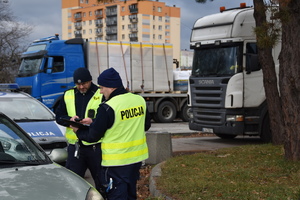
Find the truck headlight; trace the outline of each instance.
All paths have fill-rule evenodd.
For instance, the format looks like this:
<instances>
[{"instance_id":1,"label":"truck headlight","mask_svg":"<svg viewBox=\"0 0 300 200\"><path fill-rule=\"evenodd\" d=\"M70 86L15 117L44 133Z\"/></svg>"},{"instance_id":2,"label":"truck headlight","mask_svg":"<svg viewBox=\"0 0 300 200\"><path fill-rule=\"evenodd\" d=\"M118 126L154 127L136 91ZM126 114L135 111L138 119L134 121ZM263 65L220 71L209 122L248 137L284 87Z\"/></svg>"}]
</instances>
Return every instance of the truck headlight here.
<instances>
[{"instance_id":1,"label":"truck headlight","mask_svg":"<svg viewBox=\"0 0 300 200\"><path fill-rule=\"evenodd\" d=\"M86 197L85 200L104 200L104 199L100 193L94 188L91 187L88 192Z\"/></svg>"},{"instance_id":2,"label":"truck headlight","mask_svg":"<svg viewBox=\"0 0 300 200\"><path fill-rule=\"evenodd\" d=\"M191 108L188 108L187 114L190 119L191 119L195 116L193 116L193 112Z\"/></svg>"},{"instance_id":3,"label":"truck headlight","mask_svg":"<svg viewBox=\"0 0 300 200\"><path fill-rule=\"evenodd\" d=\"M227 115L226 117L226 121L239 122L244 121L244 116L242 115Z\"/></svg>"}]
</instances>

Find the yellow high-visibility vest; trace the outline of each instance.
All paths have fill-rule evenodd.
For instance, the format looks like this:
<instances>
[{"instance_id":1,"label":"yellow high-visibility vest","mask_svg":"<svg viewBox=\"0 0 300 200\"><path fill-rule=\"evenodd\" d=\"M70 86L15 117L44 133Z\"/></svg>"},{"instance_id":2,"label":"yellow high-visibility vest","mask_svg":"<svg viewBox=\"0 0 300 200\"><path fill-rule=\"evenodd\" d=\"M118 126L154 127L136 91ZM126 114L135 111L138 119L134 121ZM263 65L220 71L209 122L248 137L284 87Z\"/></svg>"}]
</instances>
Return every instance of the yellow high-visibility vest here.
<instances>
[{"instance_id":1,"label":"yellow high-visibility vest","mask_svg":"<svg viewBox=\"0 0 300 200\"><path fill-rule=\"evenodd\" d=\"M115 120L113 126L105 132L102 142L101 146L102 150L102 166L120 166L127 165L139 162L144 160L148 158L148 149L146 141L146 137L144 129L145 124L146 110L146 105L145 101L141 96L130 93L125 93L127 94L118 95L106 102L114 111L115 115Z\"/></svg>"},{"instance_id":2,"label":"yellow high-visibility vest","mask_svg":"<svg viewBox=\"0 0 300 200\"><path fill-rule=\"evenodd\" d=\"M64 99L66 106L67 112L69 116L74 116L76 115L75 100L75 94L74 89L69 89L71 90L66 91L64 95ZM85 119L88 115L88 110L92 109L95 111L95 115L96 117L97 110L101 102L103 94L100 94L100 89L98 89L90 100L85 110ZM67 127L65 136L69 144L75 144L78 140L77 136L76 135L71 128ZM93 143L89 143L84 141L81 142L85 145L90 145L95 144L100 142L100 139L99 141Z\"/></svg>"}]
</instances>

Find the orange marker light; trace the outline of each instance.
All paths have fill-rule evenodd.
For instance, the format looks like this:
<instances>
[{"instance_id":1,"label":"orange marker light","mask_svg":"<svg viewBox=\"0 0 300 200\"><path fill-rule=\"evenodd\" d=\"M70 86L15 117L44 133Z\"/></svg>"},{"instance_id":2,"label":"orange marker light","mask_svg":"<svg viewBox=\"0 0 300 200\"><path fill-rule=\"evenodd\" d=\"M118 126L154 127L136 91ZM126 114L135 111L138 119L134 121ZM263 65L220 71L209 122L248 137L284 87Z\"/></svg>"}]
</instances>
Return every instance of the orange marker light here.
<instances>
[{"instance_id":1,"label":"orange marker light","mask_svg":"<svg viewBox=\"0 0 300 200\"><path fill-rule=\"evenodd\" d=\"M227 9L223 6L224 7L220 7L220 12L222 12L226 10Z\"/></svg>"},{"instance_id":2,"label":"orange marker light","mask_svg":"<svg viewBox=\"0 0 300 200\"><path fill-rule=\"evenodd\" d=\"M246 3L240 3L240 8L246 8Z\"/></svg>"}]
</instances>

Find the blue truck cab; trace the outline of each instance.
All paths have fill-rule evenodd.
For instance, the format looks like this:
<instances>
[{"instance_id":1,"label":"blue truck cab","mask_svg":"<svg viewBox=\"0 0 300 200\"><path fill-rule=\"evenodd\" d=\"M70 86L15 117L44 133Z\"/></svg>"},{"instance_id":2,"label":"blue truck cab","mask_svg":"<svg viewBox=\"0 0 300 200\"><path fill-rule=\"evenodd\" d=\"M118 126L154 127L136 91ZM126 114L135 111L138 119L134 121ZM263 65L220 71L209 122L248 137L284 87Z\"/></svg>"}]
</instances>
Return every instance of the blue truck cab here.
<instances>
[{"instance_id":1,"label":"blue truck cab","mask_svg":"<svg viewBox=\"0 0 300 200\"><path fill-rule=\"evenodd\" d=\"M39 100L49 108L54 110L57 105L60 98L67 89L74 87L73 76L73 72L80 67L86 67L84 48L84 40L81 38L76 38L68 40L60 40L57 34L54 36L43 38L36 40L30 44L26 52L22 53L21 57L22 61L16 78L16 82L19 86L21 90L29 94Z\"/></svg>"}]
</instances>

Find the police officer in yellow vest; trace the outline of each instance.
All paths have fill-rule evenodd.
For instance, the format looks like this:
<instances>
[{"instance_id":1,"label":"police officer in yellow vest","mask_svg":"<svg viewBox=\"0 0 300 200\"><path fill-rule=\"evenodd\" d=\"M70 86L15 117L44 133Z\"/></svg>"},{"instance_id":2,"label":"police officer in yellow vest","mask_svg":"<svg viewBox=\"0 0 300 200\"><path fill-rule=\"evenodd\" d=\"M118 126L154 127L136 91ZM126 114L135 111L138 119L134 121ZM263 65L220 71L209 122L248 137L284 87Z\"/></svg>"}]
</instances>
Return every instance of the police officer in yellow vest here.
<instances>
[{"instance_id":1,"label":"police officer in yellow vest","mask_svg":"<svg viewBox=\"0 0 300 200\"><path fill-rule=\"evenodd\" d=\"M102 103L98 109L96 118L90 126L89 130L85 130L72 127L74 131L80 139L91 142L97 141L102 137L102 170L100 182L104 189L108 200L118 199L136 199L136 185L139 178L139 170L142 164L142 161L148 158L148 150L145 132L150 128L151 124L150 120L151 118L147 110L145 101L141 96L127 92L123 85L118 72L113 68L109 68L101 73L98 78L98 83L100 86L101 92L105 97L106 101Z\"/></svg>"},{"instance_id":2,"label":"police officer in yellow vest","mask_svg":"<svg viewBox=\"0 0 300 200\"><path fill-rule=\"evenodd\" d=\"M65 119L73 121L78 121L84 124L91 124L96 115L97 110L103 99L104 98L100 91L99 87L92 82L92 77L88 69L84 68L79 68L74 71L73 77L76 87L65 91L63 98L61 99L58 107L55 112L56 114L56 119L57 123L61 125L66 126L66 131L65 136L69 144L68 147L68 156L66 164L66 167L80 176L84 177L86 170L89 169L94 180L96 188L99 190L100 187L97 176L99 175L101 164L101 145L100 140L95 141L91 143L83 140L79 140L76 135L66 122L61 119Z\"/></svg>"}]
</instances>

